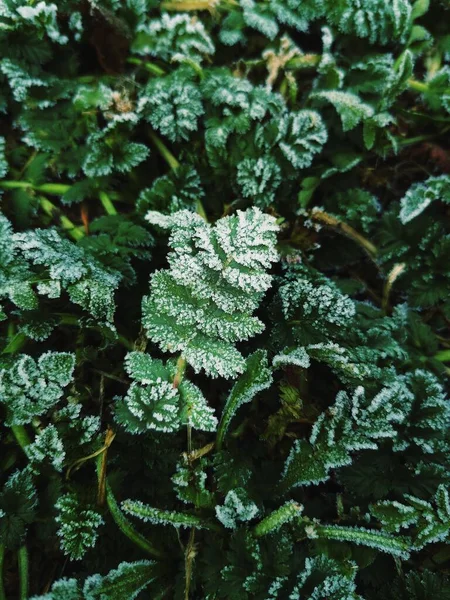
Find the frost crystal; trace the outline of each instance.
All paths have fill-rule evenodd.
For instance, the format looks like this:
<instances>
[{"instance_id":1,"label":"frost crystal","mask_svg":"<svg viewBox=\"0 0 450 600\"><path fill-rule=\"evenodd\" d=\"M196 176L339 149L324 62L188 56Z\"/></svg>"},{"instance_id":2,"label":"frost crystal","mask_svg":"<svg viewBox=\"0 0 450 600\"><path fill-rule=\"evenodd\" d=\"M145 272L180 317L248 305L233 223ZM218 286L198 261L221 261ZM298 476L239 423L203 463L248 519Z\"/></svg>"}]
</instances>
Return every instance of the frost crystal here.
<instances>
[{"instance_id":1,"label":"frost crystal","mask_svg":"<svg viewBox=\"0 0 450 600\"><path fill-rule=\"evenodd\" d=\"M255 503L249 499L246 491L242 488L237 488L237 489L229 491L225 498L224 504L215 508L217 518L225 527L233 529L237 527L239 522L244 522L253 519L258 513L258 509Z\"/></svg>"},{"instance_id":2,"label":"frost crystal","mask_svg":"<svg viewBox=\"0 0 450 600\"><path fill-rule=\"evenodd\" d=\"M150 296L143 299L143 324L150 338L165 351L180 352L198 373L202 368L211 376L229 377L243 371L244 359L234 347L235 342L247 339L263 330L262 322L251 314L257 307L264 293L271 285L271 277L266 271L277 258L275 247L275 235L278 229L274 219L255 208L220 220L212 227L196 214L185 211L180 211L158 223L172 227L169 243L172 249L168 257L170 269L155 272L152 277Z\"/></svg>"},{"instance_id":3,"label":"frost crystal","mask_svg":"<svg viewBox=\"0 0 450 600\"><path fill-rule=\"evenodd\" d=\"M69 556L72 560L80 560L84 556L88 549L95 545L98 535L98 529L104 522L99 513L89 508L83 507L79 502L75 494L67 494L60 497L55 506L58 512L58 514L55 519L59 526L58 535L61 539L60 543L65 554Z\"/></svg>"},{"instance_id":4,"label":"frost crystal","mask_svg":"<svg viewBox=\"0 0 450 600\"><path fill-rule=\"evenodd\" d=\"M36 416L42 415L56 405L64 393L64 388L71 382L75 363L74 354L53 352L48 352L40 357L37 361L25 354L18 357L10 368L0 370L0 401L7 407L7 415L6 424L10 426L28 423Z\"/></svg>"},{"instance_id":5,"label":"frost crystal","mask_svg":"<svg viewBox=\"0 0 450 600\"><path fill-rule=\"evenodd\" d=\"M116 406L116 419L129 433L141 433L151 430L163 432L171 432L179 430L183 425L189 425L195 429L206 431L214 431L218 422L199 388L187 380L183 380L175 388L174 383L175 370L173 365L166 366L162 361L153 359L147 354L136 352L127 354L126 364L129 374L136 380L131 385L124 399L119 401Z\"/></svg>"}]
</instances>

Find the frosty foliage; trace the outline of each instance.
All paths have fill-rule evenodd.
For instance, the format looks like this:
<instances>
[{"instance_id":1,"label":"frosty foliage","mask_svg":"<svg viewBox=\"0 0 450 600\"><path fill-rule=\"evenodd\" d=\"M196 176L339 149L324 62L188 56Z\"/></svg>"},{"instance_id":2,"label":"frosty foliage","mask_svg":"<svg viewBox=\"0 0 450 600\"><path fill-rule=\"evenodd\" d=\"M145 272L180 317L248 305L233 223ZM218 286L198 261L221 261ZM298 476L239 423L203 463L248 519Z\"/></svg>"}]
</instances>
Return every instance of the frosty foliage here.
<instances>
[{"instance_id":1,"label":"frosty foliage","mask_svg":"<svg viewBox=\"0 0 450 600\"><path fill-rule=\"evenodd\" d=\"M277 228L275 219L254 208L219 220L213 228L198 215L183 210L162 221L158 220L157 225L171 227L169 262L169 269L157 271L152 276L150 284L150 295L143 299L143 324L150 338L164 351L179 352L197 372L203 368L208 375L230 377L244 370L244 359L234 345L237 341L248 339L263 330L263 324L252 315L264 293L270 287L271 277L267 272L272 262L278 260L274 245ZM151 222L155 217L150 212L148 217Z\"/></svg>"},{"instance_id":2,"label":"frosty foliage","mask_svg":"<svg viewBox=\"0 0 450 600\"><path fill-rule=\"evenodd\" d=\"M64 390L72 380L75 363L75 355L68 353L48 352L40 356L37 361L31 357L25 354L16 359L10 368L0 369L0 401L5 407L7 411L6 423L10 425L18 425L31 422L34 417L43 415L57 404L64 394Z\"/></svg>"},{"instance_id":3,"label":"frosty foliage","mask_svg":"<svg viewBox=\"0 0 450 600\"><path fill-rule=\"evenodd\" d=\"M132 47L133 52L144 55L149 54L167 60L178 54L200 62L205 57L214 53L214 45L202 23L186 14L180 14L172 16L164 12L160 19L154 19L138 27L138 31Z\"/></svg>"},{"instance_id":4,"label":"frosty foliage","mask_svg":"<svg viewBox=\"0 0 450 600\"><path fill-rule=\"evenodd\" d=\"M0 597L29 597L35 600L118 600L148 598L261 600L446 600L450 595L446 566L450 521L450 411L445 379L449 371L450 270L448 120L450 109L450 53L446 2L422 0L65 0L0 0L0 428ZM57 573L51 571L66 560L79 562Z\"/></svg>"},{"instance_id":5,"label":"frosty foliage","mask_svg":"<svg viewBox=\"0 0 450 600\"><path fill-rule=\"evenodd\" d=\"M58 512L55 520L58 524L58 534L63 552L73 560L80 560L88 550L94 546L98 535L98 528L104 523L103 519L99 513L87 507L81 506L77 497L75 494L67 494L60 497L55 506Z\"/></svg>"},{"instance_id":6,"label":"frosty foliage","mask_svg":"<svg viewBox=\"0 0 450 600\"><path fill-rule=\"evenodd\" d=\"M430 177L423 183L417 184L412 186L401 200L401 208L399 218L403 224L408 223L421 214L430 204L436 200L440 200L450 204L450 178L447 174L437 177Z\"/></svg>"},{"instance_id":7,"label":"frosty foliage","mask_svg":"<svg viewBox=\"0 0 450 600\"><path fill-rule=\"evenodd\" d=\"M152 359L147 353L133 352L126 356L126 368L131 377L135 380L131 385L124 399L116 402L116 419L129 433L143 433L149 430L164 432L178 431L182 426L187 425L203 431L215 431L217 420L199 388L192 383L185 379L179 385L174 386L175 369L173 364L164 365L163 361Z\"/></svg>"},{"instance_id":8,"label":"frosty foliage","mask_svg":"<svg viewBox=\"0 0 450 600\"><path fill-rule=\"evenodd\" d=\"M237 488L236 490L232 490L227 494L223 505L215 507L216 516L221 523L227 528L235 529L238 525L239 522L244 522L252 520L258 513L258 509L255 503L249 499L246 491L242 488Z\"/></svg>"},{"instance_id":9,"label":"frosty foliage","mask_svg":"<svg viewBox=\"0 0 450 600\"><path fill-rule=\"evenodd\" d=\"M38 230L15 234L13 240L19 254L30 264L38 267L49 275L50 283L42 286L37 290L42 294L52 297L58 297L62 289L66 289L72 301L82 307L99 320L112 321L114 313L114 303L113 296L121 278L119 274L112 270L107 270L89 254L85 252L82 248L63 238L54 229Z\"/></svg>"}]
</instances>

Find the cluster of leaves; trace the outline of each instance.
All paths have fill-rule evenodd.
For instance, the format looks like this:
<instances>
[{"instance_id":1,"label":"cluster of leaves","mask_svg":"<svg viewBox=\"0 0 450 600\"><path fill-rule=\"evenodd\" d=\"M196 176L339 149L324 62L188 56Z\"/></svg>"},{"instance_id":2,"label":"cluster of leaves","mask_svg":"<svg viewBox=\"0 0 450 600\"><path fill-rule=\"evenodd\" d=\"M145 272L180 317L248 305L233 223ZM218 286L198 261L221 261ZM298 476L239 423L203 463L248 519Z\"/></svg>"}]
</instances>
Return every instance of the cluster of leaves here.
<instances>
[{"instance_id":1,"label":"cluster of leaves","mask_svg":"<svg viewBox=\"0 0 450 600\"><path fill-rule=\"evenodd\" d=\"M450 51L449 8L445 0L38 0L0 0L0 600L228 599L233 600L444 600L450 596L450 407L446 388L450 359L450 218Z\"/></svg>"}]
</instances>

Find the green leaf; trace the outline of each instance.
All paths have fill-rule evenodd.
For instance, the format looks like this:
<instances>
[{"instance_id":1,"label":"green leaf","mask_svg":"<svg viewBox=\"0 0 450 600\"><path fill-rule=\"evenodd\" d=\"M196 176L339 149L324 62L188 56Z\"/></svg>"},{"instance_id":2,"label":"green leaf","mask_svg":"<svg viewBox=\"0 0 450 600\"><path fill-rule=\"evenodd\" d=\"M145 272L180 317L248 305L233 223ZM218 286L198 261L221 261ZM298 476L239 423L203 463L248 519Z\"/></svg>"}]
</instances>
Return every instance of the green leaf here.
<instances>
[{"instance_id":1,"label":"green leaf","mask_svg":"<svg viewBox=\"0 0 450 600\"><path fill-rule=\"evenodd\" d=\"M29 525L35 520L38 501L36 489L33 480L31 469L25 469L20 471L16 471L9 477L0 493L0 537L1 543L9 549L16 549L21 546Z\"/></svg>"},{"instance_id":2,"label":"green leaf","mask_svg":"<svg viewBox=\"0 0 450 600\"><path fill-rule=\"evenodd\" d=\"M109 572L106 576L102 577L95 575L88 578L83 587L83 592L86 600L102 600L106 598L109 600L134 600L155 578L158 572L155 561L142 560L130 563L128 562L123 562L115 569Z\"/></svg>"},{"instance_id":3,"label":"green leaf","mask_svg":"<svg viewBox=\"0 0 450 600\"><path fill-rule=\"evenodd\" d=\"M216 446L220 450L232 419L238 410L242 405L251 401L257 393L269 387L272 382L272 375L268 365L266 352L259 350L253 354L247 359L245 370L243 374L234 385L227 399L222 415L218 429Z\"/></svg>"},{"instance_id":4,"label":"green leaf","mask_svg":"<svg viewBox=\"0 0 450 600\"><path fill-rule=\"evenodd\" d=\"M374 116L374 111L373 107L366 103L362 102L358 96L349 92L331 90L312 93L311 98L329 102L333 105L340 116L342 123L342 127L344 132L350 131L354 128L362 121L369 119Z\"/></svg>"},{"instance_id":5,"label":"green leaf","mask_svg":"<svg viewBox=\"0 0 450 600\"><path fill-rule=\"evenodd\" d=\"M146 522L153 524L171 525L177 528L181 527L188 528L195 527L201 529L205 529L214 528L214 525L198 516L192 514L158 509L147 505L139 501L126 500L122 502L122 507L124 511Z\"/></svg>"},{"instance_id":6,"label":"green leaf","mask_svg":"<svg viewBox=\"0 0 450 600\"><path fill-rule=\"evenodd\" d=\"M430 4L430 0L416 0L413 5L411 15L411 20L415 20L419 18L428 12Z\"/></svg>"}]
</instances>

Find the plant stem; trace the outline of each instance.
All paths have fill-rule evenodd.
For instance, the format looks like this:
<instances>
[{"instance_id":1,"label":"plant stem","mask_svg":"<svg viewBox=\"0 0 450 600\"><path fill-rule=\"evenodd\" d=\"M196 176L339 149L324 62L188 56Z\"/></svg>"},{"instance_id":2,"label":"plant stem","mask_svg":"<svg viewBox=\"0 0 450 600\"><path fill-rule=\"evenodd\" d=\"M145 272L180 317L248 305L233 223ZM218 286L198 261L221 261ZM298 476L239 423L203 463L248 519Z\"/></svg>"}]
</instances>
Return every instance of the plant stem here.
<instances>
[{"instance_id":1,"label":"plant stem","mask_svg":"<svg viewBox=\"0 0 450 600\"><path fill-rule=\"evenodd\" d=\"M10 339L6 347L3 349L2 354L13 354L18 351L22 348L26 341L26 334L19 332Z\"/></svg>"},{"instance_id":2,"label":"plant stem","mask_svg":"<svg viewBox=\"0 0 450 600\"><path fill-rule=\"evenodd\" d=\"M212 11L218 4L217 0L166 0L160 3L160 9L163 11L201 11L205 10Z\"/></svg>"},{"instance_id":3,"label":"plant stem","mask_svg":"<svg viewBox=\"0 0 450 600\"><path fill-rule=\"evenodd\" d=\"M24 426L22 425L11 425L11 429L18 443L26 455L26 447L31 444L31 440Z\"/></svg>"},{"instance_id":4,"label":"plant stem","mask_svg":"<svg viewBox=\"0 0 450 600\"><path fill-rule=\"evenodd\" d=\"M63 229L76 241L77 241L84 237L85 235L84 229L81 227L77 227L72 221L62 214L58 207L57 207L45 197L40 197L39 199L40 205L42 209L46 214L52 218L56 217L59 218L60 224Z\"/></svg>"},{"instance_id":5,"label":"plant stem","mask_svg":"<svg viewBox=\"0 0 450 600\"><path fill-rule=\"evenodd\" d=\"M181 356L180 356L177 361L176 366L176 371L173 382L173 386L174 388L178 388L182 380L186 366L186 359L185 359Z\"/></svg>"},{"instance_id":6,"label":"plant stem","mask_svg":"<svg viewBox=\"0 0 450 600\"><path fill-rule=\"evenodd\" d=\"M48 183L36 186L30 182L24 181L8 180L4 180L0 182L0 188L7 190L24 189L28 189L39 192L47 194L60 196L65 194L72 186L67 184L53 183Z\"/></svg>"},{"instance_id":7,"label":"plant stem","mask_svg":"<svg viewBox=\"0 0 450 600\"><path fill-rule=\"evenodd\" d=\"M389 304L389 298L392 287L395 281L401 274L405 269L406 266L405 263L399 263L394 265L387 278L384 286L382 300L382 310L387 311Z\"/></svg>"},{"instance_id":8,"label":"plant stem","mask_svg":"<svg viewBox=\"0 0 450 600\"><path fill-rule=\"evenodd\" d=\"M317 210L312 210L310 214L311 219L331 228L341 232L348 237L352 239L366 251L373 260L377 253L377 249L374 244L357 232L357 231L347 224L339 220L335 217L323 211Z\"/></svg>"},{"instance_id":9,"label":"plant stem","mask_svg":"<svg viewBox=\"0 0 450 600\"><path fill-rule=\"evenodd\" d=\"M424 93L428 91L429 87L429 85L411 78L407 81L409 89L422 93Z\"/></svg>"},{"instance_id":10,"label":"plant stem","mask_svg":"<svg viewBox=\"0 0 450 600\"><path fill-rule=\"evenodd\" d=\"M185 590L184 599L189 600L191 580L192 578L193 564L196 554L195 543L195 528L192 528L190 532L189 539L186 549L185 554Z\"/></svg>"},{"instance_id":11,"label":"plant stem","mask_svg":"<svg viewBox=\"0 0 450 600\"><path fill-rule=\"evenodd\" d=\"M120 509L115 499L108 482L106 482L106 500L109 510L114 521L122 533L135 544L155 559L160 559L164 558L164 554L153 546L148 541L145 537L135 530L133 526L123 514Z\"/></svg>"},{"instance_id":12,"label":"plant stem","mask_svg":"<svg viewBox=\"0 0 450 600\"><path fill-rule=\"evenodd\" d=\"M39 192L46 194L52 195L61 196L68 192L72 186L67 184L51 183L47 183L39 186L34 186L36 187L32 188Z\"/></svg>"},{"instance_id":13,"label":"plant stem","mask_svg":"<svg viewBox=\"0 0 450 600\"><path fill-rule=\"evenodd\" d=\"M139 66L144 68L151 73L157 76L162 76L166 74L165 70L160 67L159 66L144 60L132 57L129 57L126 62Z\"/></svg>"},{"instance_id":14,"label":"plant stem","mask_svg":"<svg viewBox=\"0 0 450 600\"><path fill-rule=\"evenodd\" d=\"M5 546L4 544L0 544L0 600L6 600L6 596L4 588L3 579L3 570L4 562L5 550Z\"/></svg>"},{"instance_id":15,"label":"plant stem","mask_svg":"<svg viewBox=\"0 0 450 600\"><path fill-rule=\"evenodd\" d=\"M181 165L175 157L165 145L162 141L154 132L150 131L149 136L153 143L156 147L161 155L166 161L169 166L174 170L175 170Z\"/></svg>"},{"instance_id":16,"label":"plant stem","mask_svg":"<svg viewBox=\"0 0 450 600\"><path fill-rule=\"evenodd\" d=\"M29 569L28 552L25 544L18 550L18 561L19 577L20 585L19 600L27 600L28 596L28 571Z\"/></svg>"},{"instance_id":17,"label":"plant stem","mask_svg":"<svg viewBox=\"0 0 450 600\"><path fill-rule=\"evenodd\" d=\"M117 211L112 201L106 192L102 191L100 191L99 196L99 198L104 208L106 213L109 215L117 215Z\"/></svg>"},{"instance_id":18,"label":"plant stem","mask_svg":"<svg viewBox=\"0 0 450 600\"><path fill-rule=\"evenodd\" d=\"M436 353L434 356L435 359L441 362L450 362L450 349L446 349L448 350L443 350Z\"/></svg>"}]
</instances>

